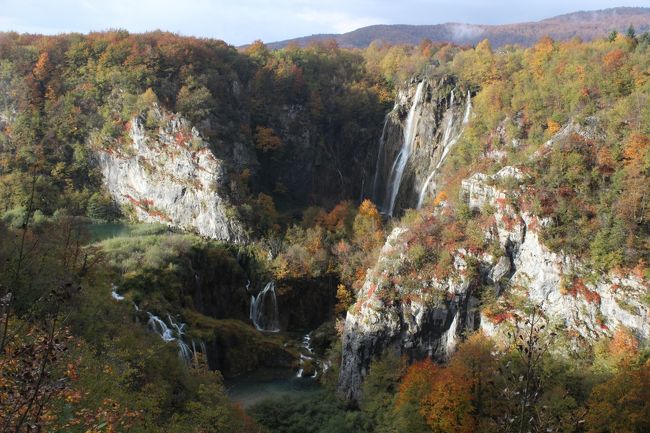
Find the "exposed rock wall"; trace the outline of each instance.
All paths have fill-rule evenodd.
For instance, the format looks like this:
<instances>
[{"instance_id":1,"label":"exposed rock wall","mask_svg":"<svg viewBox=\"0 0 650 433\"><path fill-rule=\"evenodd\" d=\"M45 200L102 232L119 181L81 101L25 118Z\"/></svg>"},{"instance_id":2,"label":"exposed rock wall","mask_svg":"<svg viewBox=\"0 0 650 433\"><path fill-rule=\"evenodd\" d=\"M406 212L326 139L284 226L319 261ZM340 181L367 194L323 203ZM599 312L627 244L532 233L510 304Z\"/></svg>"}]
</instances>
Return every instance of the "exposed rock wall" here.
<instances>
[{"instance_id":1,"label":"exposed rock wall","mask_svg":"<svg viewBox=\"0 0 650 433\"><path fill-rule=\"evenodd\" d=\"M153 133L146 128L141 117L132 118L127 142L121 145L105 143L96 146L96 157L108 190L117 202L132 208L138 220L145 222L159 222L194 232L207 237L228 242L245 242L246 233L228 199L222 191L227 182L223 161L217 159L197 131L178 115L167 115L153 108L150 112L161 126Z\"/></svg>"},{"instance_id":2,"label":"exposed rock wall","mask_svg":"<svg viewBox=\"0 0 650 433\"><path fill-rule=\"evenodd\" d=\"M539 230L546 222L529 213L517 211L508 201L517 199L526 191L522 188L519 193L507 194L496 185L507 178L523 180L525 175L514 167L506 167L493 176L478 173L463 181L461 194L472 209L481 209L488 205L494 209L494 223L485 233L486 238L497 240L501 250L497 257L487 254L472 258L479 261L479 274L471 277L464 273L470 253L460 248L453 253L454 276L444 281L422 281L422 288L403 288L394 276L407 251L405 240L407 229L397 227L389 236L376 265L369 273L356 303L347 314L343 339L342 363L339 380L339 392L346 399L355 401L360 398L361 384L372 359L383 351L392 350L414 357L430 356L442 361L452 353L463 331L481 328L488 334L499 337L502 326L518 315L517 311L509 310L500 318L491 317L478 311L478 292L485 287L495 287L498 295L503 296L510 291L527 297L531 303L541 305L548 321L562 326L570 337L592 341L610 333L620 324L629 327L641 340L650 337L650 309L642 300L649 289L647 283L634 276L602 275L588 282L579 276L591 273L577 258L551 252L540 240Z\"/></svg>"},{"instance_id":3,"label":"exposed rock wall","mask_svg":"<svg viewBox=\"0 0 650 433\"><path fill-rule=\"evenodd\" d=\"M415 290L394 286L389 277L390 269L399 266L407 248L403 238L408 230L397 227L389 236L382 250L377 264L369 273L356 303L347 314L343 339L343 354L339 382L339 392L345 399L357 401L361 395L361 385L373 358L390 349L417 358L428 356L443 360L453 351L464 329L475 329L478 325L478 300L471 295L470 280L461 274L467 264L460 253L456 258L453 265L462 278L432 281ZM396 292L390 299L386 300L386 292L392 289Z\"/></svg>"},{"instance_id":4,"label":"exposed rock wall","mask_svg":"<svg viewBox=\"0 0 650 433\"><path fill-rule=\"evenodd\" d=\"M342 200L355 199L371 193L378 144L382 126L383 103L376 101L362 110L350 105L350 111L340 110L335 113L329 112L335 107L320 107L321 114L316 114L313 106L298 104L277 106L271 119L265 122L281 140L282 144L278 149L271 151L257 150L257 157L260 163L253 179L258 190L280 198L277 204L298 207L314 205L330 208ZM346 92L355 92L349 88Z\"/></svg>"},{"instance_id":5,"label":"exposed rock wall","mask_svg":"<svg viewBox=\"0 0 650 433\"><path fill-rule=\"evenodd\" d=\"M630 328L641 340L650 337L650 309L641 300L650 287L635 275L598 275L594 278L587 266L574 257L565 254L552 252L541 242L539 229L548 222L527 212L518 212L506 202L506 194L493 184L506 177L522 179L524 175L515 168L506 167L491 177L478 173L462 182L462 191L471 208L480 209L487 204L496 209L495 218L496 223L490 235L498 237L499 243L511 261L512 273L509 283L511 287L525 288L528 297L531 302L542 306L547 317L565 327L568 332L588 340L593 340L608 334L620 324ZM488 324L485 330L491 333L492 329ZM582 276L590 275L589 281ZM521 189L520 194L525 194L525 189Z\"/></svg>"}]
</instances>

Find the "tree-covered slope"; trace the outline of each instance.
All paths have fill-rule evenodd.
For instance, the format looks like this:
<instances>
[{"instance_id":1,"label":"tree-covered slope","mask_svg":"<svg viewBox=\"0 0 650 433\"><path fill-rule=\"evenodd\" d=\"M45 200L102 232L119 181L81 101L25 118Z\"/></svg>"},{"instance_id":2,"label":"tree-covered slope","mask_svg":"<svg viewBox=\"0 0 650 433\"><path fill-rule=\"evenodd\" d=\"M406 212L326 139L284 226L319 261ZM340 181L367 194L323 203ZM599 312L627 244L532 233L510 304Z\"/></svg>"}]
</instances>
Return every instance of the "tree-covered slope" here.
<instances>
[{"instance_id":1,"label":"tree-covered slope","mask_svg":"<svg viewBox=\"0 0 650 433\"><path fill-rule=\"evenodd\" d=\"M367 165L377 141L384 109L381 97L382 85L366 73L362 56L332 47L317 46L309 49L270 53L262 46L254 46L244 54L220 41L185 38L165 33L130 35L124 31L89 35L31 36L7 33L0 36L0 57L2 64L2 181L3 212L20 206L26 195L25 186L33 176L40 202L37 207L47 214L65 206L76 215L87 214L90 197L101 190L101 177L87 143L100 140L116 149L128 142L132 119L158 102L167 112L177 112L196 128L216 157L226 163L226 176L220 185L242 210L244 217L253 219L256 204L265 201L258 193L274 196L286 208L314 203L332 204L342 199L359 194L364 174L355 168Z\"/></svg>"}]
</instances>

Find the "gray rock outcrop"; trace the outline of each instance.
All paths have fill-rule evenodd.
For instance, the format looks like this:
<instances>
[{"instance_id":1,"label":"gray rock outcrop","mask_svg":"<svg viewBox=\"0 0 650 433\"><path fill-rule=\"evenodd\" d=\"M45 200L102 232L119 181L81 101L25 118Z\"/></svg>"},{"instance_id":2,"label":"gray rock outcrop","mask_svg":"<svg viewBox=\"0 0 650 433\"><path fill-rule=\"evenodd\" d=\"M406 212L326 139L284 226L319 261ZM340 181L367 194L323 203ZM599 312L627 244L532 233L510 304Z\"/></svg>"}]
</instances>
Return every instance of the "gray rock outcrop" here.
<instances>
[{"instance_id":1,"label":"gray rock outcrop","mask_svg":"<svg viewBox=\"0 0 650 433\"><path fill-rule=\"evenodd\" d=\"M428 356L441 360L453 352L463 330L476 328L479 323L478 301L469 290L471 280L462 274L467 265L462 252L456 255L453 265L459 278L451 277L447 279L423 282L421 287L409 289L392 284L391 279L404 257L407 247L403 238L409 230L397 227L389 236L381 252L377 265L369 271L364 285L359 294L357 302L347 314L343 339L343 353L339 381L339 393L347 400L358 401L361 396L361 385L368 372L372 360L387 350L391 350L417 358ZM390 290L396 291L391 297L386 296Z\"/></svg>"},{"instance_id":2,"label":"gray rock outcrop","mask_svg":"<svg viewBox=\"0 0 650 433\"><path fill-rule=\"evenodd\" d=\"M197 233L203 236L222 241L240 243L246 241L246 233L227 197L220 191L226 183L226 178L223 161L217 159L197 131L184 119L178 115L162 113L155 107L150 112L160 126L154 131L147 130L141 117L135 117L130 123L130 130L126 144L104 143L96 147L96 159L101 170L106 188L118 203L132 209L138 220L145 222L158 222Z\"/></svg>"}]
</instances>

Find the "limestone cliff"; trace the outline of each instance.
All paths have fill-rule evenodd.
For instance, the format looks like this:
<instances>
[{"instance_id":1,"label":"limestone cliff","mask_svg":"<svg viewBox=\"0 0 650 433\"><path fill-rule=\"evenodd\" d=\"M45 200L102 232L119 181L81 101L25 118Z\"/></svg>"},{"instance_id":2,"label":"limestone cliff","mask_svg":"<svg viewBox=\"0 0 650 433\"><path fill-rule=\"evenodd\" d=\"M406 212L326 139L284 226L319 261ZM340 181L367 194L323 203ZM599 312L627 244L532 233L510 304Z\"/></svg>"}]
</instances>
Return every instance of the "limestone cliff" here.
<instances>
[{"instance_id":1,"label":"limestone cliff","mask_svg":"<svg viewBox=\"0 0 650 433\"><path fill-rule=\"evenodd\" d=\"M413 357L431 356L440 361L449 356L464 331L481 328L488 334L499 337L505 325L523 314L504 300L510 295L519 295L533 304L541 306L548 321L562 327L571 338L590 342L610 333L620 324L627 327L642 340L650 338L650 309L642 300L649 289L647 282L633 275L600 275L596 277L575 257L551 252L540 240L539 230L546 222L525 211L518 210L509 203L525 195L525 186L521 186L508 194L497 186L501 181L516 182L523 181L526 175L514 167L505 167L492 177L478 172L462 182L461 196L473 210L491 207L494 211L492 223L485 233L486 238L498 241L499 253L477 255L460 248L453 252L453 276L445 280L422 281L420 287L404 287L396 276L407 253L408 228L395 228L388 238L375 267L369 271L357 302L347 314L343 339L343 352L339 383L339 393L348 400L359 400L360 386L373 358L388 349ZM503 311L478 311L480 290L496 290L497 304ZM478 263L479 273L464 272L470 259ZM590 279L582 279L583 275L592 275Z\"/></svg>"},{"instance_id":2,"label":"limestone cliff","mask_svg":"<svg viewBox=\"0 0 650 433\"><path fill-rule=\"evenodd\" d=\"M223 161L217 159L195 128L179 115L164 113L154 107L148 113L158 127L150 128L145 127L145 119L140 116L133 118L129 124L128 138L123 143L103 142L95 145L97 161L103 175L105 186L117 202L132 209L138 220L146 222L160 222L175 227L195 232L203 236L227 242L245 242L246 233L227 197L223 192L227 180Z\"/></svg>"},{"instance_id":3,"label":"limestone cliff","mask_svg":"<svg viewBox=\"0 0 650 433\"><path fill-rule=\"evenodd\" d=\"M496 236L510 263L508 272L511 276L508 285L513 290L523 290L531 303L541 305L547 317L563 326L571 334L590 341L611 333L619 324L629 327L642 341L650 337L650 308L641 301L648 288L647 282L632 274L624 275L593 273L586 265L576 258L566 254L552 252L541 242L539 229L548 222L523 210L517 211L509 204L504 191L493 184L506 177L523 178L523 174L515 168L506 167L493 176L477 173L462 182L462 192L471 209L480 209L487 204L495 209L495 224L488 236ZM485 316L481 323L488 334L495 333L494 322ZM527 192L524 186L514 193L516 199Z\"/></svg>"},{"instance_id":4,"label":"limestone cliff","mask_svg":"<svg viewBox=\"0 0 650 433\"><path fill-rule=\"evenodd\" d=\"M343 339L342 361L339 380L339 392L345 399L355 401L360 398L362 381L368 372L371 360L386 350L390 350L416 357L430 356L440 360L445 359L454 349L462 330L476 328L478 324L477 299L471 295L469 278L462 276L458 279L436 280L425 283L416 289L394 286L390 277L403 258L407 248L403 238L408 229L397 227L389 236L382 250L377 264L368 274L364 285L359 294L357 302L347 314ZM459 253L453 265L456 270L461 271L466 267L466 262ZM387 301L385 295L388 290L395 290L397 294Z\"/></svg>"}]
</instances>

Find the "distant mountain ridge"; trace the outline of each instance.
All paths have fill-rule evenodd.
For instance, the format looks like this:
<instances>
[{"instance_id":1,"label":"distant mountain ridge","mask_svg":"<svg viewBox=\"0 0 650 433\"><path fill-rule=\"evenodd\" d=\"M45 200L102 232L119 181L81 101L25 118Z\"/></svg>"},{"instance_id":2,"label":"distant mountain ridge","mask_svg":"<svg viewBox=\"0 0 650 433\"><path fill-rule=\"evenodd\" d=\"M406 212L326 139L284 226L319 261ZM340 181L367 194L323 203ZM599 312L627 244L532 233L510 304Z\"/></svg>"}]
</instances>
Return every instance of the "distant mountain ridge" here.
<instances>
[{"instance_id":1,"label":"distant mountain ridge","mask_svg":"<svg viewBox=\"0 0 650 433\"><path fill-rule=\"evenodd\" d=\"M606 36L612 29L623 33L632 24L638 33L650 31L650 7L619 7L593 11L580 11L533 22L497 25L481 25L458 23L448 23L432 25L375 25L364 27L344 34L319 34L281 41L268 43L269 48L278 49L291 44L302 46L318 41L335 40L341 47L352 48L364 48L374 41L379 41L390 44L416 44L426 38L436 42L451 42L462 45L473 45L487 38L494 47L515 44L530 46L542 37L547 35L557 40L564 40L577 37L587 40Z\"/></svg>"}]
</instances>

